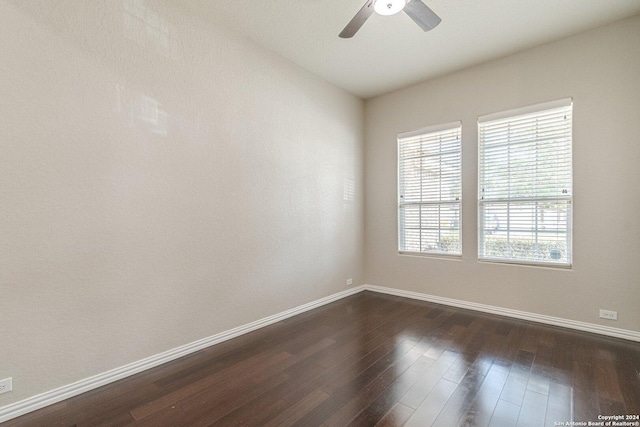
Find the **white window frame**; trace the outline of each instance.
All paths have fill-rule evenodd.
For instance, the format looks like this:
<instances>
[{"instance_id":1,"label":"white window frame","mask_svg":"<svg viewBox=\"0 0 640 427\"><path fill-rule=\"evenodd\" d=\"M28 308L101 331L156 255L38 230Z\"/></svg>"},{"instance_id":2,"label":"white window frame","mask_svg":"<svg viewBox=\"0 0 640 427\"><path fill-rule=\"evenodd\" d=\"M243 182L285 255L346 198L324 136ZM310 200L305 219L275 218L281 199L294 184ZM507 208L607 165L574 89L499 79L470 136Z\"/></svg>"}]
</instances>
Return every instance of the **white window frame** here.
<instances>
[{"instance_id":1,"label":"white window frame","mask_svg":"<svg viewBox=\"0 0 640 427\"><path fill-rule=\"evenodd\" d=\"M478 117L478 260L484 262L492 262L551 267L571 269L573 260L572 236L573 232L573 162L572 158L573 140L572 116L573 112L573 103L571 98L553 101ZM555 110L567 112L563 119L569 120L568 175L568 185L559 186L554 189L555 195L551 197L547 196L535 196L498 198L489 196L485 198L483 177L485 170L483 170L484 148L484 134L482 130L483 126L507 121L525 120L529 117L539 117L545 114L551 114ZM511 257L487 256L484 252L487 233L483 217L484 207L492 204L496 205L502 203L533 203L536 209L539 203L556 203L560 205L566 205L565 225L566 233L566 248L565 261L557 261L553 259L525 259L517 257ZM535 236L536 251L542 253L538 248L538 237L543 229L538 227L537 219L538 215L536 212L536 225L532 232ZM507 237L507 245L511 251L511 239ZM512 226L507 225L508 234ZM508 145L514 144L509 138ZM537 136L535 141L540 141Z\"/></svg>"},{"instance_id":2,"label":"white window frame","mask_svg":"<svg viewBox=\"0 0 640 427\"><path fill-rule=\"evenodd\" d=\"M398 133L397 138L397 189L398 253L402 255L414 255L453 258L461 258L462 254L462 126L461 121L432 126L408 132ZM460 192L455 200L443 198L441 193L439 200L423 200L406 203L403 199L402 189L401 164L403 160L401 156L401 142L420 137L432 137L439 134L453 133L457 131L458 143L457 153L459 157L458 172L459 176L457 184ZM419 232L420 238L418 251L406 249L405 234L406 228L403 223L403 210L412 205L417 206L439 206L439 226L433 230L438 230L438 244L440 244L441 232L449 229L442 227L441 222L440 210L442 206L457 206L458 215L457 224L459 246L457 252L435 249L424 249L422 241L422 213L419 214L420 218ZM443 151L438 154L420 156L420 158L443 156ZM450 150L444 155L454 153ZM440 174L442 169L437 172Z\"/></svg>"}]
</instances>

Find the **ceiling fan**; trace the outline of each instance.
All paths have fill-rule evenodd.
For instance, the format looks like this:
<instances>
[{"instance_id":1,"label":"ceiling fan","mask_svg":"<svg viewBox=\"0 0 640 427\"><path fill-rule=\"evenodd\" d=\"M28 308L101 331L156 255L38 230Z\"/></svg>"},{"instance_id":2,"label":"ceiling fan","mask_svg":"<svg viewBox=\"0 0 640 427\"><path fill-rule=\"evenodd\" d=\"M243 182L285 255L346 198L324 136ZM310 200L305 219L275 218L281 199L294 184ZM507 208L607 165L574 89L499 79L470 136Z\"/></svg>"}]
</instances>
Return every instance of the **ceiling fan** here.
<instances>
[{"instance_id":1,"label":"ceiling fan","mask_svg":"<svg viewBox=\"0 0 640 427\"><path fill-rule=\"evenodd\" d=\"M441 22L441 18L436 15L433 11L420 0L367 0L365 4L346 26L338 36L342 38L349 38L353 37L371 15L375 12L383 16L393 15L403 10L407 13L412 20L421 27L424 31L428 31L434 28Z\"/></svg>"}]
</instances>

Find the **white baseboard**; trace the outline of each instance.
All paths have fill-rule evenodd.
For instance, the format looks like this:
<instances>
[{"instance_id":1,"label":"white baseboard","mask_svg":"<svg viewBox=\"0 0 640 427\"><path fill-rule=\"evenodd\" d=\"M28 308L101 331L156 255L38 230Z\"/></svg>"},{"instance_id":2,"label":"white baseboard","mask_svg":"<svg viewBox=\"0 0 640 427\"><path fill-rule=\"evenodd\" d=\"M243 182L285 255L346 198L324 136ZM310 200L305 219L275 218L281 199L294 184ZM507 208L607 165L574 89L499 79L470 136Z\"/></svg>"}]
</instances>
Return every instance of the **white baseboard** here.
<instances>
[{"instance_id":1,"label":"white baseboard","mask_svg":"<svg viewBox=\"0 0 640 427\"><path fill-rule=\"evenodd\" d=\"M397 289L371 285L364 285L365 290L436 303L456 307L498 315L572 329L640 342L640 332L610 327L567 319L533 313L465 301Z\"/></svg>"},{"instance_id":2,"label":"white baseboard","mask_svg":"<svg viewBox=\"0 0 640 427\"><path fill-rule=\"evenodd\" d=\"M313 309L341 299L365 290L365 286L358 286L311 302L294 308L250 323L170 350L79 381L17 402L0 408L0 423L42 408L135 374L152 368L211 346L250 332Z\"/></svg>"},{"instance_id":3,"label":"white baseboard","mask_svg":"<svg viewBox=\"0 0 640 427\"><path fill-rule=\"evenodd\" d=\"M160 365L214 345L294 316L363 291L369 291L436 303L451 306L557 326L640 342L640 332L609 327L566 319L470 302L397 289L371 285L361 285L317 300L227 331L199 340L141 360L20 401L0 408L0 422L6 421L88 391Z\"/></svg>"}]
</instances>

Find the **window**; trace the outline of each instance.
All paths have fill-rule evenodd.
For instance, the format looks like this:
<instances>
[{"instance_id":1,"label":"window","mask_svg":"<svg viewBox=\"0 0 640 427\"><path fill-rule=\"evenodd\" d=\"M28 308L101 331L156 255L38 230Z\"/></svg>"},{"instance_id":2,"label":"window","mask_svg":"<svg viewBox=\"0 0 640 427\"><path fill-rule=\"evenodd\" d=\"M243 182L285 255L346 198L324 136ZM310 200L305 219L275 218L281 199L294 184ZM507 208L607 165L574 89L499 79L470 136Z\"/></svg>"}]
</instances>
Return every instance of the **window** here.
<instances>
[{"instance_id":1,"label":"window","mask_svg":"<svg viewBox=\"0 0 640 427\"><path fill-rule=\"evenodd\" d=\"M398 135L398 216L399 252L406 253L450 255L461 255L461 123L456 123L423 129Z\"/></svg>"},{"instance_id":2,"label":"window","mask_svg":"<svg viewBox=\"0 0 640 427\"><path fill-rule=\"evenodd\" d=\"M570 98L516 110L480 117L478 121L479 132L479 260L571 267L572 259L571 237L572 201L572 102Z\"/></svg>"}]
</instances>

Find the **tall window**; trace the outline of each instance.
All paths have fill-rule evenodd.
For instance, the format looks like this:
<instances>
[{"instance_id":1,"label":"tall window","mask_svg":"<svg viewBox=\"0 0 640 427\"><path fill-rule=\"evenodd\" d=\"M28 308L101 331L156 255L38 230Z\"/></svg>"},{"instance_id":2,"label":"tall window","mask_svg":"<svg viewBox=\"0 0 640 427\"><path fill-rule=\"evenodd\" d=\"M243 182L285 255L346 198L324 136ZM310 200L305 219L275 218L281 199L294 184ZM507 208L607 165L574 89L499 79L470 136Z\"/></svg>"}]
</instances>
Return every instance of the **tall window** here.
<instances>
[{"instance_id":1,"label":"tall window","mask_svg":"<svg viewBox=\"0 0 640 427\"><path fill-rule=\"evenodd\" d=\"M479 129L479 259L489 261L552 265L570 267L572 260L571 235L572 227L572 99L565 99L521 109L480 117L478 121Z\"/></svg>"},{"instance_id":2,"label":"tall window","mask_svg":"<svg viewBox=\"0 0 640 427\"><path fill-rule=\"evenodd\" d=\"M455 123L428 128L398 135L398 197L399 253L409 253L449 255L461 255L461 123Z\"/></svg>"}]
</instances>

